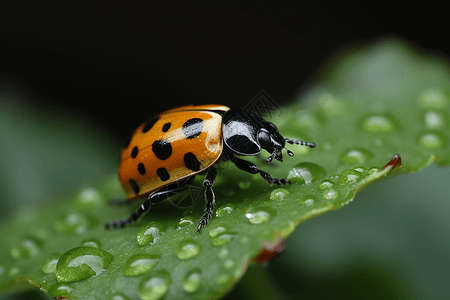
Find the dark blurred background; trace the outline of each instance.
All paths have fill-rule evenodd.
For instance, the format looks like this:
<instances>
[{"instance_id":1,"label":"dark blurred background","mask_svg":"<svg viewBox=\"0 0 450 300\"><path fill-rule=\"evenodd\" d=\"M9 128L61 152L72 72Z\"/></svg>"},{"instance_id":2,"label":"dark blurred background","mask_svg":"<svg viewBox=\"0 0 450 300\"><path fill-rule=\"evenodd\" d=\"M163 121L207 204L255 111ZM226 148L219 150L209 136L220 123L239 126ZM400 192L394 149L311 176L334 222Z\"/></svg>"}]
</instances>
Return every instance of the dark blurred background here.
<instances>
[{"instance_id":1,"label":"dark blurred background","mask_svg":"<svg viewBox=\"0 0 450 300\"><path fill-rule=\"evenodd\" d=\"M74 187L98 179L116 170L120 141L126 139L134 128L150 116L163 110L185 104L219 103L234 107L243 107L263 89L279 104L287 103L305 83L318 78L315 73L341 47L357 48L387 35L399 37L424 50L448 55L450 51L448 32L450 25L447 9L430 3L407 3L399 1L355 2L318 1L277 2L273 1L159 2L108 4L78 1L4 1L0 2L0 86L12 103L0 103L0 211L1 218L21 205L73 191ZM227 299L298 299L303 298L328 299L444 299L450 292L448 282L450 267L448 229L448 190L441 188L448 183L449 172L436 166L414 175L402 175L362 190L354 202L346 208L310 220L298 228L286 242L286 252L266 267L252 267ZM44 294L35 291L0 297L4 299L48 299Z\"/></svg>"},{"instance_id":2,"label":"dark blurred background","mask_svg":"<svg viewBox=\"0 0 450 300\"><path fill-rule=\"evenodd\" d=\"M123 139L148 116L163 110L185 104L219 103L239 108L245 106L260 90L264 90L281 105L289 100L331 54L344 45L359 45L386 35L396 35L427 49L450 53L450 46L448 36L450 25L446 10L430 2L378 1L349 2L335 1L177 1L108 2L100 1L33 1L1 0L0 7L0 79L11 81L32 94L34 104L69 111L73 115L84 115L110 130L117 137Z\"/></svg>"}]
</instances>

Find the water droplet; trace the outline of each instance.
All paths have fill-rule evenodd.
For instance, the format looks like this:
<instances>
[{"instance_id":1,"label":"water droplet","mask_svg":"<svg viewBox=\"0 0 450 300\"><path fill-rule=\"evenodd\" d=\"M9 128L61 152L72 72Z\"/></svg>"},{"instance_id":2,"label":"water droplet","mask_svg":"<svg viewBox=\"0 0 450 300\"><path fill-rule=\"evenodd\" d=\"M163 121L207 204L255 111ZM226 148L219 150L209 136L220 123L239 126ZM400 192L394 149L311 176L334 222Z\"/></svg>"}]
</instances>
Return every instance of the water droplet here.
<instances>
[{"instance_id":1,"label":"water droplet","mask_svg":"<svg viewBox=\"0 0 450 300\"><path fill-rule=\"evenodd\" d=\"M261 224L267 222L276 214L275 210L269 207L261 207L257 208L252 208L248 209L245 216L251 224Z\"/></svg>"},{"instance_id":2,"label":"water droplet","mask_svg":"<svg viewBox=\"0 0 450 300\"><path fill-rule=\"evenodd\" d=\"M157 300L162 298L167 292L171 283L171 279L169 273L165 271L161 270L162 271L153 272L149 274L144 275L138 286L138 293L139 297L143 300Z\"/></svg>"},{"instance_id":3,"label":"water droplet","mask_svg":"<svg viewBox=\"0 0 450 300\"><path fill-rule=\"evenodd\" d=\"M348 109L347 106L346 102L340 100L334 97L334 95L328 92L324 92L318 97L318 102L322 109L325 115L330 116L334 116L341 115L345 114Z\"/></svg>"},{"instance_id":4,"label":"water droplet","mask_svg":"<svg viewBox=\"0 0 450 300\"><path fill-rule=\"evenodd\" d=\"M47 274L55 273L56 271L56 266L58 261L61 256L60 254L54 253L46 257L43 262L41 268L44 273Z\"/></svg>"},{"instance_id":5,"label":"water droplet","mask_svg":"<svg viewBox=\"0 0 450 300\"><path fill-rule=\"evenodd\" d=\"M395 123L392 118L384 115L374 115L367 117L362 121L361 125L363 129L369 132L377 133L384 132L388 132L393 130L397 127Z\"/></svg>"},{"instance_id":6,"label":"water droplet","mask_svg":"<svg viewBox=\"0 0 450 300\"><path fill-rule=\"evenodd\" d=\"M56 283L49 288L49 293L52 297L56 298L54 297L68 296L69 293L74 289L72 285L65 283Z\"/></svg>"},{"instance_id":7,"label":"water droplet","mask_svg":"<svg viewBox=\"0 0 450 300\"><path fill-rule=\"evenodd\" d=\"M178 230L191 225L194 224L194 218L190 216L185 216L187 217L182 217L175 226L177 230Z\"/></svg>"},{"instance_id":8,"label":"water droplet","mask_svg":"<svg viewBox=\"0 0 450 300\"><path fill-rule=\"evenodd\" d=\"M216 215L217 217L221 217L225 215L229 214L235 210L236 208L237 207L233 204L227 204L220 207L216 210Z\"/></svg>"},{"instance_id":9,"label":"water droplet","mask_svg":"<svg viewBox=\"0 0 450 300\"><path fill-rule=\"evenodd\" d=\"M339 195L339 193L336 189L332 188L327 190L323 192L323 198L327 200L334 200L338 199Z\"/></svg>"},{"instance_id":10,"label":"water droplet","mask_svg":"<svg viewBox=\"0 0 450 300\"><path fill-rule=\"evenodd\" d=\"M341 162L351 164L360 164L365 162L370 159L373 155L372 153L365 149L361 148L353 148L345 151L341 154L340 159Z\"/></svg>"},{"instance_id":11,"label":"water droplet","mask_svg":"<svg viewBox=\"0 0 450 300\"><path fill-rule=\"evenodd\" d=\"M354 183L360 179L361 175L361 173L356 171L352 169L348 169L348 170L343 171L339 176L337 183L339 185L346 185Z\"/></svg>"},{"instance_id":12,"label":"water droplet","mask_svg":"<svg viewBox=\"0 0 450 300\"><path fill-rule=\"evenodd\" d=\"M240 244L247 244L249 240L250 239L246 236L241 236L239 239Z\"/></svg>"},{"instance_id":13,"label":"water droplet","mask_svg":"<svg viewBox=\"0 0 450 300\"><path fill-rule=\"evenodd\" d=\"M248 189L250 187L251 183L252 182L239 182L239 187L242 189Z\"/></svg>"},{"instance_id":14,"label":"water droplet","mask_svg":"<svg viewBox=\"0 0 450 300\"><path fill-rule=\"evenodd\" d=\"M234 268L235 264L234 260L230 259L226 259L223 265L225 269L230 270L233 268Z\"/></svg>"},{"instance_id":15,"label":"water droplet","mask_svg":"<svg viewBox=\"0 0 450 300\"><path fill-rule=\"evenodd\" d=\"M224 285L228 283L230 280L231 275L230 277L230 275L226 273L221 273L223 274L219 274L215 279L215 282L220 285Z\"/></svg>"},{"instance_id":16,"label":"water droplet","mask_svg":"<svg viewBox=\"0 0 450 300\"><path fill-rule=\"evenodd\" d=\"M20 270L18 267L12 267L8 272L8 276L11 278L15 278L19 276Z\"/></svg>"},{"instance_id":17,"label":"water droplet","mask_svg":"<svg viewBox=\"0 0 450 300\"><path fill-rule=\"evenodd\" d=\"M363 167L357 167L353 169L356 170L354 171L361 173L363 173L367 170Z\"/></svg>"},{"instance_id":18,"label":"water droplet","mask_svg":"<svg viewBox=\"0 0 450 300\"><path fill-rule=\"evenodd\" d=\"M341 197L340 201L343 201L342 206L347 205L352 201L355 195L355 193L349 189L345 189L347 190L341 190L340 193L341 194L346 196L342 197Z\"/></svg>"},{"instance_id":19,"label":"water droplet","mask_svg":"<svg viewBox=\"0 0 450 300\"><path fill-rule=\"evenodd\" d=\"M305 184L311 184L311 183L321 179L325 176L326 173L324 169L316 164L308 162L303 162L298 164L292 169L290 171L287 177L287 179L294 183Z\"/></svg>"},{"instance_id":20,"label":"water droplet","mask_svg":"<svg viewBox=\"0 0 450 300\"><path fill-rule=\"evenodd\" d=\"M334 182L328 179L325 179L321 181L319 185L319 189L324 190L325 190L334 186Z\"/></svg>"},{"instance_id":21,"label":"water droplet","mask_svg":"<svg viewBox=\"0 0 450 300\"><path fill-rule=\"evenodd\" d=\"M129 258L125 264L123 271L124 276L138 276L145 273L152 268L158 264L160 257L159 255L143 254L136 254Z\"/></svg>"},{"instance_id":22,"label":"water droplet","mask_svg":"<svg viewBox=\"0 0 450 300\"><path fill-rule=\"evenodd\" d=\"M80 245L80 246L84 246L89 247L100 248L101 246L101 244L97 239L93 238L89 238L91 239L86 239L81 242Z\"/></svg>"},{"instance_id":23,"label":"water droplet","mask_svg":"<svg viewBox=\"0 0 450 300\"><path fill-rule=\"evenodd\" d=\"M81 208L88 208L97 207L102 205L106 202L106 198L105 197L98 189L91 187L86 187L88 188L83 188L77 195L75 199L75 205Z\"/></svg>"},{"instance_id":24,"label":"water droplet","mask_svg":"<svg viewBox=\"0 0 450 300\"><path fill-rule=\"evenodd\" d=\"M296 113L296 117L292 120L298 127L306 130L307 129L316 128L318 127L320 123L317 117L311 113L310 112L306 113L304 110L300 110ZM309 147L305 147L303 148L307 148Z\"/></svg>"},{"instance_id":25,"label":"water droplet","mask_svg":"<svg viewBox=\"0 0 450 300\"><path fill-rule=\"evenodd\" d=\"M77 281L101 274L104 271L108 268L113 258L113 256L107 252L101 249L92 247L77 247L68 251L62 255L57 264L56 271L56 277L59 282L72 282Z\"/></svg>"},{"instance_id":26,"label":"water droplet","mask_svg":"<svg viewBox=\"0 0 450 300\"><path fill-rule=\"evenodd\" d=\"M218 253L218 257L220 258L224 258L229 254L229 250L225 247L222 247Z\"/></svg>"},{"instance_id":27,"label":"water droplet","mask_svg":"<svg viewBox=\"0 0 450 300\"><path fill-rule=\"evenodd\" d=\"M432 111L429 111L425 113L424 118L425 123L428 128L433 129L441 128L445 126L445 121L444 117L440 113Z\"/></svg>"},{"instance_id":28,"label":"water droplet","mask_svg":"<svg viewBox=\"0 0 450 300\"><path fill-rule=\"evenodd\" d=\"M122 293L118 292L116 292L112 294L106 299L111 300L131 300L130 298L126 296Z\"/></svg>"},{"instance_id":29,"label":"water droplet","mask_svg":"<svg viewBox=\"0 0 450 300\"><path fill-rule=\"evenodd\" d=\"M70 234L76 233L80 234L84 233L87 229L94 227L97 223L96 220L81 213L73 211L69 211L64 214L58 219L56 220L55 224L55 228L59 233Z\"/></svg>"},{"instance_id":30,"label":"water droplet","mask_svg":"<svg viewBox=\"0 0 450 300\"><path fill-rule=\"evenodd\" d=\"M41 240L44 240L49 237L49 231L47 229L41 228L36 228L34 229L33 230L33 236Z\"/></svg>"},{"instance_id":31,"label":"water droplet","mask_svg":"<svg viewBox=\"0 0 450 300\"><path fill-rule=\"evenodd\" d=\"M421 146L427 149L434 149L441 148L446 145L446 138L441 134L437 132L430 132L424 134L419 138L419 142Z\"/></svg>"},{"instance_id":32,"label":"water droplet","mask_svg":"<svg viewBox=\"0 0 450 300\"><path fill-rule=\"evenodd\" d=\"M373 167L368 170L368 175L373 175L379 172L381 170L377 167Z\"/></svg>"},{"instance_id":33,"label":"water droplet","mask_svg":"<svg viewBox=\"0 0 450 300\"><path fill-rule=\"evenodd\" d=\"M277 188L271 192L270 196L270 200L274 201L278 201L285 200L288 196L290 194L288 190L281 188Z\"/></svg>"},{"instance_id":34,"label":"water droplet","mask_svg":"<svg viewBox=\"0 0 450 300\"><path fill-rule=\"evenodd\" d=\"M137 235L137 240L138 244L142 246L145 245L152 244L156 242L161 238L163 233L165 232L165 228L161 223L157 222L150 222L150 223L143 225L140 229ZM183 227L187 226L186 224L187 220L183 217L179 222L177 226L177 229L181 229Z\"/></svg>"},{"instance_id":35,"label":"water droplet","mask_svg":"<svg viewBox=\"0 0 450 300\"><path fill-rule=\"evenodd\" d=\"M201 273L200 269L194 269L186 274L184 278L183 284L183 288L186 292L190 293L194 293L198 291L201 285Z\"/></svg>"},{"instance_id":36,"label":"water droplet","mask_svg":"<svg viewBox=\"0 0 450 300\"><path fill-rule=\"evenodd\" d=\"M306 206L310 206L317 202L317 198L313 195L306 195L302 197L299 203L300 204Z\"/></svg>"},{"instance_id":37,"label":"water droplet","mask_svg":"<svg viewBox=\"0 0 450 300\"><path fill-rule=\"evenodd\" d=\"M212 240L212 244L215 246L221 246L229 242L238 235L234 233L225 233L223 234L222 234L213 238Z\"/></svg>"},{"instance_id":38,"label":"water droplet","mask_svg":"<svg viewBox=\"0 0 450 300\"><path fill-rule=\"evenodd\" d=\"M201 250L201 246L197 241L193 240L189 239L191 240L185 240L180 243L177 249L177 257L182 260L189 259L198 255Z\"/></svg>"},{"instance_id":39,"label":"water droplet","mask_svg":"<svg viewBox=\"0 0 450 300\"><path fill-rule=\"evenodd\" d=\"M35 256L40 252L40 248L43 246L43 242L40 240L36 238L30 237L26 237L28 238L23 239L19 244L13 247L10 251L11 256L15 259L20 259L25 258L31 256Z\"/></svg>"},{"instance_id":40,"label":"water droplet","mask_svg":"<svg viewBox=\"0 0 450 300\"><path fill-rule=\"evenodd\" d=\"M426 90L419 96L418 101L419 107L426 109L439 109L437 110L444 108L447 104L447 100L446 95L439 89L435 88L431 88L427 90Z\"/></svg>"},{"instance_id":41,"label":"water droplet","mask_svg":"<svg viewBox=\"0 0 450 300\"><path fill-rule=\"evenodd\" d=\"M227 231L228 230L228 226L224 225L216 225L210 229L209 234L211 237L215 237Z\"/></svg>"}]
</instances>

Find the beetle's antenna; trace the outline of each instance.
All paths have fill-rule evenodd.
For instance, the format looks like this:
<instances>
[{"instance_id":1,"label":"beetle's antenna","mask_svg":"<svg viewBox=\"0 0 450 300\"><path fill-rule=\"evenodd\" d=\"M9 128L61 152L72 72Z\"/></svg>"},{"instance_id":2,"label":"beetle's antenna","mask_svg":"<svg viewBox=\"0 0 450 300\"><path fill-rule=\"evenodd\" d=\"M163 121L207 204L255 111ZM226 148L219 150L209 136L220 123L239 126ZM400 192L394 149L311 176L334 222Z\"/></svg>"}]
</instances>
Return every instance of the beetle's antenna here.
<instances>
[{"instance_id":1,"label":"beetle's antenna","mask_svg":"<svg viewBox=\"0 0 450 300\"><path fill-rule=\"evenodd\" d=\"M290 157L294 157L294 153L285 147L284 148L286 149L287 153Z\"/></svg>"},{"instance_id":2,"label":"beetle's antenna","mask_svg":"<svg viewBox=\"0 0 450 300\"><path fill-rule=\"evenodd\" d=\"M315 143L311 142L307 142L301 141L291 140L287 138L285 138L285 141L290 144L303 145L308 146L312 148L313 148L317 145Z\"/></svg>"}]
</instances>

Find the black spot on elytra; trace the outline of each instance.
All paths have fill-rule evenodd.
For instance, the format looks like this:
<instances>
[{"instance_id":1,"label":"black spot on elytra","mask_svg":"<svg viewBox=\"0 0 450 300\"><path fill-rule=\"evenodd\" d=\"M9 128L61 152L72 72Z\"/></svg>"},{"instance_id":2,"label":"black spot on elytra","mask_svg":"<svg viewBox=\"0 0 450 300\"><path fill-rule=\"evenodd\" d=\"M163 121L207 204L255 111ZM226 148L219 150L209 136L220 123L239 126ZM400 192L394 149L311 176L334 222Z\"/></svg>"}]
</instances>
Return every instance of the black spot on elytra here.
<instances>
[{"instance_id":1,"label":"black spot on elytra","mask_svg":"<svg viewBox=\"0 0 450 300\"><path fill-rule=\"evenodd\" d=\"M184 155L184 162L187 168L194 171L199 171L200 169L201 164L200 163L196 157L192 152L189 152Z\"/></svg>"},{"instance_id":2,"label":"black spot on elytra","mask_svg":"<svg viewBox=\"0 0 450 300\"><path fill-rule=\"evenodd\" d=\"M164 139L156 141L152 144L152 150L157 157L161 160L164 160L170 157L172 153L172 148L170 143L167 139Z\"/></svg>"},{"instance_id":3,"label":"black spot on elytra","mask_svg":"<svg viewBox=\"0 0 450 300\"><path fill-rule=\"evenodd\" d=\"M136 147L135 146L132 150L131 156L133 159L137 157L138 153L138 148Z\"/></svg>"},{"instance_id":4,"label":"black spot on elytra","mask_svg":"<svg viewBox=\"0 0 450 300\"><path fill-rule=\"evenodd\" d=\"M163 132L167 132L170 128L171 127L171 123L170 122L165 124L164 123L162 130Z\"/></svg>"},{"instance_id":5,"label":"black spot on elytra","mask_svg":"<svg viewBox=\"0 0 450 300\"><path fill-rule=\"evenodd\" d=\"M129 183L131 186L133 190L136 195L139 194L140 190L140 188L138 184L137 184L135 180L131 179L130 178Z\"/></svg>"},{"instance_id":6,"label":"black spot on elytra","mask_svg":"<svg viewBox=\"0 0 450 300\"><path fill-rule=\"evenodd\" d=\"M144 175L146 171L145 166L141 163L139 163L138 166L138 170L141 175Z\"/></svg>"},{"instance_id":7,"label":"black spot on elytra","mask_svg":"<svg viewBox=\"0 0 450 300\"><path fill-rule=\"evenodd\" d=\"M182 129L183 133L186 137L188 139L192 139L198 136L199 136L202 131L203 124L203 120L199 118L193 118L188 120L183 124Z\"/></svg>"},{"instance_id":8,"label":"black spot on elytra","mask_svg":"<svg viewBox=\"0 0 450 300\"><path fill-rule=\"evenodd\" d=\"M148 132L159 119L160 118L154 118L149 120L148 120L146 124L142 130L143 134L144 133Z\"/></svg>"},{"instance_id":9,"label":"black spot on elytra","mask_svg":"<svg viewBox=\"0 0 450 300\"><path fill-rule=\"evenodd\" d=\"M167 181L170 177L170 176L165 168L158 168L157 170L157 174L160 178L163 181Z\"/></svg>"}]
</instances>

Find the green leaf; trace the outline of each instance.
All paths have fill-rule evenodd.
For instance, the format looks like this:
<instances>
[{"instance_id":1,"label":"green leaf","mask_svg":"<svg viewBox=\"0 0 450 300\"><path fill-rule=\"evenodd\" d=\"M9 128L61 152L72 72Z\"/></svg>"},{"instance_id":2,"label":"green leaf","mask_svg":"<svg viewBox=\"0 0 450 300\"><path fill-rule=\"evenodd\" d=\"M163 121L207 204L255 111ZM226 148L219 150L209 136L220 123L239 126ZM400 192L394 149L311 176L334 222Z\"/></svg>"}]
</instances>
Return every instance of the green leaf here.
<instances>
[{"instance_id":1,"label":"green leaf","mask_svg":"<svg viewBox=\"0 0 450 300\"><path fill-rule=\"evenodd\" d=\"M42 208L25 210L3 222L0 231L3 241L0 247L0 283L5 287L27 281L53 296L65 295L73 299L90 299L110 297L119 293L130 298L155 299L216 299L232 288L253 261L268 259L282 246L282 239L288 236L300 222L327 211L340 208L352 200L358 190L390 174L417 171L435 162L447 165L450 161L450 73L446 62L434 56L428 57L410 50L408 45L391 40L384 40L375 45L346 53L341 52L314 85L309 86L289 105L276 112L272 119L285 137L317 143L317 148L287 145L295 154L294 158L285 157L284 162L268 164L256 157L248 158L262 169L279 178L290 178L291 186L270 186L258 175L249 175L226 163L220 166L220 176L214 187L217 201L215 215L199 235L195 229L203 211L203 201L184 210L175 207L197 198L199 189L192 187L187 196L180 195L153 207L150 213L133 226L124 229L105 231L103 224L108 221L126 218L135 208L107 206L108 199L123 197L116 176L80 190L72 197L60 198L55 202L42 204ZM198 178L195 183L199 188L202 182Z\"/></svg>"}]
</instances>

